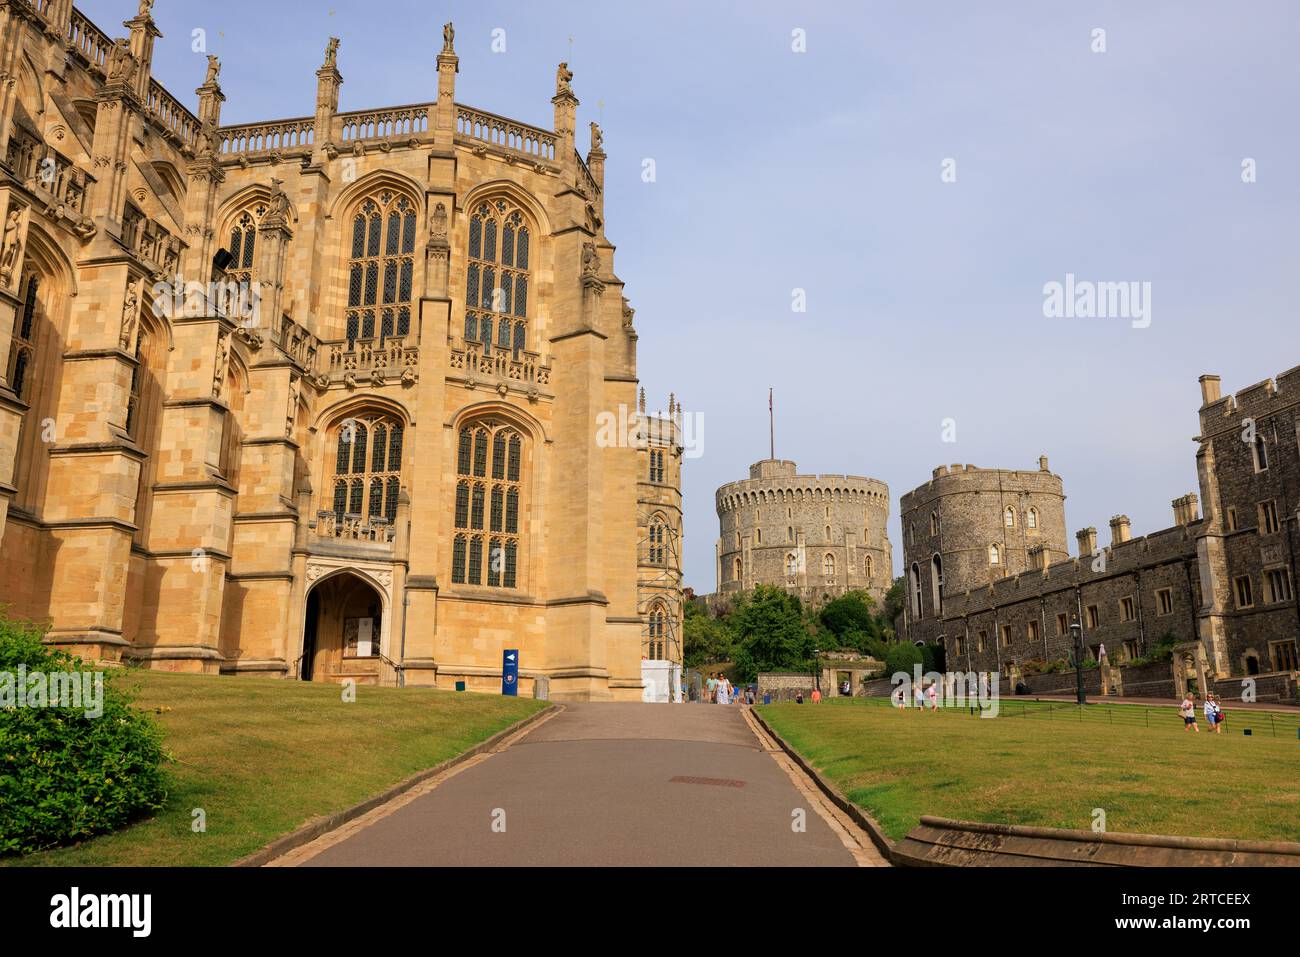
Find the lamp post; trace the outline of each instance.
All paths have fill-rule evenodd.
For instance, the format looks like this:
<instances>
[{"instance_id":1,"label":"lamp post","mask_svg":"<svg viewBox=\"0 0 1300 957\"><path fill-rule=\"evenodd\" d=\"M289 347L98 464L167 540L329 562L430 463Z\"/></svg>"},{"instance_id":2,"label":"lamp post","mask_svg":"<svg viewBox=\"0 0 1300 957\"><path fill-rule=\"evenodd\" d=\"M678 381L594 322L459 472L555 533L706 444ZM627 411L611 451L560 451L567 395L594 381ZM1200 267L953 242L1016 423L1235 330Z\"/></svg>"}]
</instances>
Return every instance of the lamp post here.
<instances>
[{"instance_id":1,"label":"lamp post","mask_svg":"<svg viewBox=\"0 0 1300 957\"><path fill-rule=\"evenodd\" d=\"M1073 643L1075 661L1077 704L1082 705L1087 704L1084 689L1082 672L1083 656L1082 628L1077 613L1073 613L1070 626Z\"/></svg>"},{"instance_id":2,"label":"lamp post","mask_svg":"<svg viewBox=\"0 0 1300 957\"><path fill-rule=\"evenodd\" d=\"M814 686L815 690L820 691L820 667L819 663L820 653L820 649L814 649L813 668Z\"/></svg>"}]
</instances>

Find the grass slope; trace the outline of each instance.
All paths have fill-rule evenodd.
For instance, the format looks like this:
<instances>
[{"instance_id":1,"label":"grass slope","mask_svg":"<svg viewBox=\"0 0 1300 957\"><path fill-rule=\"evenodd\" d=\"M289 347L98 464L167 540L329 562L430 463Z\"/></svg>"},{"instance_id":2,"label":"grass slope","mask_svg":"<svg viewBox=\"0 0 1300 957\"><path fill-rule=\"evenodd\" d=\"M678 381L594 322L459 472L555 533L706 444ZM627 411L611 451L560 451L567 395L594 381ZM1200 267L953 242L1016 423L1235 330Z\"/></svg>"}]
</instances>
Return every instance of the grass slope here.
<instances>
[{"instance_id":1,"label":"grass slope","mask_svg":"<svg viewBox=\"0 0 1300 957\"><path fill-rule=\"evenodd\" d=\"M166 807L155 817L81 844L3 861L7 864L68 865L224 865L246 855L318 815L336 812L370 797L414 773L459 754L502 729L544 707L544 702L482 694L358 686L355 703L343 703L341 686L244 677L210 677L134 671L120 678L136 689L136 706L154 711L165 732L165 747L177 760L168 766L174 784ZM206 812L206 833L192 832L192 811L200 807Z\"/></svg>"},{"instance_id":2,"label":"grass slope","mask_svg":"<svg viewBox=\"0 0 1300 957\"><path fill-rule=\"evenodd\" d=\"M836 701L815 705L777 704L759 708L765 719L852 801L870 813L892 839L900 839L926 814L977 821L1083 829L1091 827L1094 808L1105 809L1107 831L1300 842L1300 744L1293 729L1288 737L1242 736L1238 720L1235 734L1186 733L1172 708L1163 724L1152 718L1150 726L1123 705L1104 705L1081 721L1068 712L1048 718L1046 710L1019 717L1019 702L1002 717L983 720L960 711L900 712L876 702ZM1105 713L1117 708L1114 724Z\"/></svg>"}]
</instances>

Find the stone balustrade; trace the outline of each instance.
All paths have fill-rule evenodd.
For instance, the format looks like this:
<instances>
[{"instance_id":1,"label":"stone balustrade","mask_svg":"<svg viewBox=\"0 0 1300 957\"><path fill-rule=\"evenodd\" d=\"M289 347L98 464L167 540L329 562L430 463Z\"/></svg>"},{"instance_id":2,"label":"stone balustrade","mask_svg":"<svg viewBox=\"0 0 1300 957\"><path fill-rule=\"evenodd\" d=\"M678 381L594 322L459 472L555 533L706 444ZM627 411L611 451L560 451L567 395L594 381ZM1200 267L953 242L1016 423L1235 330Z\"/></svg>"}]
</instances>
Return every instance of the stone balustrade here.
<instances>
[{"instance_id":1,"label":"stone balustrade","mask_svg":"<svg viewBox=\"0 0 1300 957\"><path fill-rule=\"evenodd\" d=\"M457 104L456 135L459 139L476 141L518 153L535 160L555 161L556 138L553 133L486 112Z\"/></svg>"},{"instance_id":2,"label":"stone balustrade","mask_svg":"<svg viewBox=\"0 0 1300 957\"><path fill-rule=\"evenodd\" d=\"M396 381L411 383L418 379L419 346L407 344L405 337L389 337L382 339L330 340L321 343L328 357L327 370L321 374L333 382L341 382L350 387L369 384L381 385Z\"/></svg>"},{"instance_id":3,"label":"stone balustrade","mask_svg":"<svg viewBox=\"0 0 1300 957\"><path fill-rule=\"evenodd\" d=\"M484 375L506 382L528 383L543 386L548 385L551 371L550 367L542 363L540 354L523 351L516 353L508 349L495 349L485 350L481 343L462 339L451 347L449 361L452 370L462 370L468 375Z\"/></svg>"},{"instance_id":4,"label":"stone balustrade","mask_svg":"<svg viewBox=\"0 0 1300 957\"><path fill-rule=\"evenodd\" d=\"M392 546L395 541L396 533L394 526L387 518L379 516L365 516L355 513L338 513L327 510L322 510L317 513L315 525L316 538L337 542L384 546Z\"/></svg>"},{"instance_id":5,"label":"stone balustrade","mask_svg":"<svg viewBox=\"0 0 1300 957\"><path fill-rule=\"evenodd\" d=\"M266 154L300 149L309 150L314 141L314 118L306 117L259 123L220 127L217 132L217 152L224 156Z\"/></svg>"},{"instance_id":6,"label":"stone balustrade","mask_svg":"<svg viewBox=\"0 0 1300 957\"><path fill-rule=\"evenodd\" d=\"M428 133L430 127L429 118L434 104L422 104L373 110L357 111L338 114L335 120L339 142L346 143L391 140L408 140Z\"/></svg>"}]
</instances>

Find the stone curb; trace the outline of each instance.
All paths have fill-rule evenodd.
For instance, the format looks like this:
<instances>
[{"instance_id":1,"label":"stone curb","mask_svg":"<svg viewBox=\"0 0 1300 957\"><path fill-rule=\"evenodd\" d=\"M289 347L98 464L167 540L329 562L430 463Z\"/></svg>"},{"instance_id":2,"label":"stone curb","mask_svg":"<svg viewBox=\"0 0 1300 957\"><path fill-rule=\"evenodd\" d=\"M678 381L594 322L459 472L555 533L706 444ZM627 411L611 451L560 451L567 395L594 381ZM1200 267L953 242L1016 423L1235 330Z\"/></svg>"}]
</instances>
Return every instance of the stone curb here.
<instances>
[{"instance_id":1,"label":"stone curb","mask_svg":"<svg viewBox=\"0 0 1300 957\"><path fill-rule=\"evenodd\" d=\"M895 864L894 846L877 823L860 808L845 797L778 734L755 708L749 709L753 716L782 749L817 785L820 790L838 807L868 833L876 847L890 864Z\"/></svg>"},{"instance_id":2,"label":"stone curb","mask_svg":"<svg viewBox=\"0 0 1300 957\"><path fill-rule=\"evenodd\" d=\"M563 707L552 703L534 714L512 724L466 751L435 766L416 773L377 795L351 807L324 817L311 820L296 830L274 841L255 852L231 863L230 867L259 867L291 850L298 848L380 806L425 781L458 765L472 757L492 749L503 741Z\"/></svg>"}]
</instances>

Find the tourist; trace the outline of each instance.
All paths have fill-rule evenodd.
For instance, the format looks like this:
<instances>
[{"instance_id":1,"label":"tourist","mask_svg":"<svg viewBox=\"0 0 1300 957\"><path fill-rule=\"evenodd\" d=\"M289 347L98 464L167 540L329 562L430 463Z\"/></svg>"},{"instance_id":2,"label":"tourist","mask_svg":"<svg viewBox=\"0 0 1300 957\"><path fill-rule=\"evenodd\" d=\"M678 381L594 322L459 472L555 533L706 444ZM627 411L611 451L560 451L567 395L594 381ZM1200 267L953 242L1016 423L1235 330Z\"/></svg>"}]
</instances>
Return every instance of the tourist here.
<instances>
[{"instance_id":1,"label":"tourist","mask_svg":"<svg viewBox=\"0 0 1300 957\"><path fill-rule=\"evenodd\" d=\"M1184 698L1179 712L1184 721L1184 729L1193 731L1199 733L1199 729L1196 719L1196 711L1192 693L1188 692Z\"/></svg>"},{"instance_id":2,"label":"tourist","mask_svg":"<svg viewBox=\"0 0 1300 957\"><path fill-rule=\"evenodd\" d=\"M721 704L726 704L730 702L730 682L724 675L720 675L716 695L716 703Z\"/></svg>"},{"instance_id":3,"label":"tourist","mask_svg":"<svg viewBox=\"0 0 1300 957\"><path fill-rule=\"evenodd\" d=\"M1220 733L1219 720L1220 713L1218 703L1216 697L1211 693L1207 693L1204 701L1203 710L1205 718L1209 727L1216 733Z\"/></svg>"},{"instance_id":4,"label":"tourist","mask_svg":"<svg viewBox=\"0 0 1300 957\"><path fill-rule=\"evenodd\" d=\"M930 709L932 712L937 711L937 682L930 682L927 693Z\"/></svg>"},{"instance_id":5,"label":"tourist","mask_svg":"<svg viewBox=\"0 0 1300 957\"><path fill-rule=\"evenodd\" d=\"M796 704L803 704L803 693L801 689L796 692L795 700Z\"/></svg>"},{"instance_id":6,"label":"tourist","mask_svg":"<svg viewBox=\"0 0 1300 957\"><path fill-rule=\"evenodd\" d=\"M902 711L906 709L906 696L904 687L900 685L893 694L893 698L896 705L899 710Z\"/></svg>"},{"instance_id":7,"label":"tourist","mask_svg":"<svg viewBox=\"0 0 1300 957\"><path fill-rule=\"evenodd\" d=\"M811 699L814 704L820 703L821 699L821 695L819 689L815 687L812 692Z\"/></svg>"},{"instance_id":8,"label":"tourist","mask_svg":"<svg viewBox=\"0 0 1300 957\"><path fill-rule=\"evenodd\" d=\"M914 693L915 707L923 711L924 709L924 691L923 682L918 682L914 687Z\"/></svg>"},{"instance_id":9,"label":"tourist","mask_svg":"<svg viewBox=\"0 0 1300 957\"><path fill-rule=\"evenodd\" d=\"M713 671L710 675L706 683L706 701L709 703L714 703L716 699L717 677L717 673Z\"/></svg>"}]
</instances>

